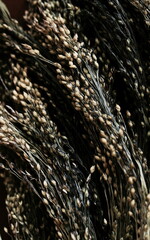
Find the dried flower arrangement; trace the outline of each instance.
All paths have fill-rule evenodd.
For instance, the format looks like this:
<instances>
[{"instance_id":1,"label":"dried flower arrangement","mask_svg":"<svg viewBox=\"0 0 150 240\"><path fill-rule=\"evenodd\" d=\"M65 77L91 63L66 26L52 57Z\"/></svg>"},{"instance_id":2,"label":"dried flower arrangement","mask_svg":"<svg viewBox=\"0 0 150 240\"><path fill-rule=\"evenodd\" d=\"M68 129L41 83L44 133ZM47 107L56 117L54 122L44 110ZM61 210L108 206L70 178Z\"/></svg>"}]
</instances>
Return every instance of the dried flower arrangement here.
<instances>
[{"instance_id":1,"label":"dried flower arrangement","mask_svg":"<svg viewBox=\"0 0 150 240\"><path fill-rule=\"evenodd\" d=\"M4 180L5 187L7 192L6 203L10 228L3 228L13 239L20 240L91 240L150 240L150 181L148 156L148 149L150 141L150 130L149 99L150 95L148 38L149 30L149 4L147 0L120 1L116 0L105 1L73 0L28 0L28 7L24 15L24 27L19 26L18 22L11 18L6 8L1 3L0 12L0 138L0 175Z\"/></svg>"}]
</instances>

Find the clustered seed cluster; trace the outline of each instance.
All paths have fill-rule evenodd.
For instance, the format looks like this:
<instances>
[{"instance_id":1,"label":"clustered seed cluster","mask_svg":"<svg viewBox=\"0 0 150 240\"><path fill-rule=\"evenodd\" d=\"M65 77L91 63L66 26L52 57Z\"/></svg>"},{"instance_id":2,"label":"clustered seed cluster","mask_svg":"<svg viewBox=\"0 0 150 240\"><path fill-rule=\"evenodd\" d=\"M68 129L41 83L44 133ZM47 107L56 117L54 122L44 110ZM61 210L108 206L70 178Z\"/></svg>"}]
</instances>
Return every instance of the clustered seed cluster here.
<instances>
[{"instance_id":1,"label":"clustered seed cluster","mask_svg":"<svg viewBox=\"0 0 150 240\"><path fill-rule=\"evenodd\" d=\"M98 240L102 239L113 240L148 240L150 236L150 181L148 156L148 149L150 142L150 128L149 101L150 97L149 74L148 29L150 23L147 0L118 1L60 0L28 0L28 8L24 15L24 28L20 27L18 22L0 10L0 129L0 175L4 180L5 187L7 192L6 205L10 227L3 230L15 239L24 240L56 240Z\"/></svg>"}]
</instances>

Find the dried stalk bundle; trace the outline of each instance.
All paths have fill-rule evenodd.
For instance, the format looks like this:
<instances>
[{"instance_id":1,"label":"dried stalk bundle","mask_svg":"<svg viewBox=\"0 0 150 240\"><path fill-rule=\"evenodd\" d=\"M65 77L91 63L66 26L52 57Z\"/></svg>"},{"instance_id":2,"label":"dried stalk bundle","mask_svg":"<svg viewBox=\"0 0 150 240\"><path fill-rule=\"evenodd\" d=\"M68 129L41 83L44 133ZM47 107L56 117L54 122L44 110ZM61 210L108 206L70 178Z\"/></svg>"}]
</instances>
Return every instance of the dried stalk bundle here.
<instances>
[{"instance_id":1,"label":"dried stalk bundle","mask_svg":"<svg viewBox=\"0 0 150 240\"><path fill-rule=\"evenodd\" d=\"M40 0L28 0L28 8L24 16L24 29L20 27L17 21L10 18L8 12L1 7L0 14L0 94L0 166L7 193L6 204L9 219L10 229L4 229L16 240L46 240L50 239L69 240L110 240L150 240L150 182L148 158L148 147L150 142L149 117L149 99L150 95L149 76L148 31L149 23L148 1L116 1L62 0L58 1Z\"/></svg>"}]
</instances>

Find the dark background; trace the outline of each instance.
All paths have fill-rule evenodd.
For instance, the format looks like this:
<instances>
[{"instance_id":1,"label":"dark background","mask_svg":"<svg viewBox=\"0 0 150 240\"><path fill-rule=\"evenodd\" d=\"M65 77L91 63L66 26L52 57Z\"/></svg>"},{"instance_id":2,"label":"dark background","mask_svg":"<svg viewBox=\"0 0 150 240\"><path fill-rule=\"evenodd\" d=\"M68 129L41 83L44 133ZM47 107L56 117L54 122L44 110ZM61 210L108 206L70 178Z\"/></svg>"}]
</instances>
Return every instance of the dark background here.
<instances>
[{"instance_id":1,"label":"dark background","mask_svg":"<svg viewBox=\"0 0 150 240\"><path fill-rule=\"evenodd\" d=\"M3 0L4 4L5 3L11 14L11 17L17 19L20 23L22 22L22 18L24 11L26 7L26 0Z\"/></svg>"}]
</instances>

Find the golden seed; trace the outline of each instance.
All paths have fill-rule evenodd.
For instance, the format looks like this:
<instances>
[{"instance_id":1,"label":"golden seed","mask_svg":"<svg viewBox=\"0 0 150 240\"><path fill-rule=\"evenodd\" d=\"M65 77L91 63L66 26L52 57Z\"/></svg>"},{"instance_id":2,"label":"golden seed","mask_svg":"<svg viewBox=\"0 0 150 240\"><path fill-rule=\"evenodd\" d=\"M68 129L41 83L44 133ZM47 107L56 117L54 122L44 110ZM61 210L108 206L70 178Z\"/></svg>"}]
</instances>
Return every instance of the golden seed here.
<instances>
[{"instance_id":1,"label":"golden seed","mask_svg":"<svg viewBox=\"0 0 150 240\"><path fill-rule=\"evenodd\" d=\"M106 139L107 138L100 138L100 142L104 144L105 145L109 144L108 143Z\"/></svg>"},{"instance_id":2,"label":"golden seed","mask_svg":"<svg viewBox=\"0 0 150 240\"><path fill-rule=\"evenodd\" d=\"M121 111L121 107L117 104L116 105L116 109L119 113Z\"/></svg>"},{"instance_id":3,"label":"golden seed","mask_svg":"<svg viewBox=\"0 0 150 240\"><path fill-rule=\"evenodd\" d=\"M131 208L132 207L135 207L136 202L135 202L134 198L130 203Z\"/></svg>"},{"instance_id":4,"label":"golden seed","mask_svg":"<svg viewBox=\"0 0 150 240\"><path fill-rule=\"evenodd\" d=\"M134 181L133 177L129 177L128 180L129 183L132 184L134 183Z\"/></svg>"},{"instance_id":5,"label":"golden seed","mask_svg":"<svg viewBox=\"0 0 150 240\"><path fill-rule=\"evenodd\" d=\"M43 198L43 200L44 204L48 205L49 204L47 200L48 199Z\"/></svg>"},{"instance_id":6,"label":"golden seed","mask_svg":"<svg viewBox=\"0 0 150 240\"><path fill-rule=\"evenodd\" d=\"M131 188L130 192L131 190L131 194L133 194L134 196L135 192L135 188Z\"/></svg>"},{"instance_id":7,"label":"golden seed","mask_svg":"<svg viewBox=\"0 0 150 240\"><path fill-rule=\"evenodd\" d=\"M150 192L147 196L147 199L149 203L150 201Z\"/></svg>"},{"instance_id":8,"label":"golden seed","mask_svg":"<svg viewBox=\"0 0 150 240\"><path fill-rule=\"evenodd\" d=\"M37 163L36 167L39 172L41 169L40 165L41 164Z\"/></svg>"},{"instance_id":9,"label":"golden seed","mask_svg":"<svg viewBox=\"0 0 150 240\"><path fill-rule=\"evenodd\" d=\"M43 184L46 189L48 186L47 182L48 181L44 180Z\"/></svg>"},{"instance_id":10,"label":"golden seed","mask_svg":"<svg viewBox=\"0 0 150 240\"><path fill-rule=\"evenodd\" d=\"M90 168L90 173L94 173L95 169L95 165Z\"/></svg>"},{"instance_id":11,"label":"golden seed","mask_svg":"<svg viewBox=\"0 0 150 240\"><path fill-rule=\"evenodd\" d=\"M50 182L55 186L56 186L56 182L57 181L53 180Z\"/></svg>"}]
</instances>

